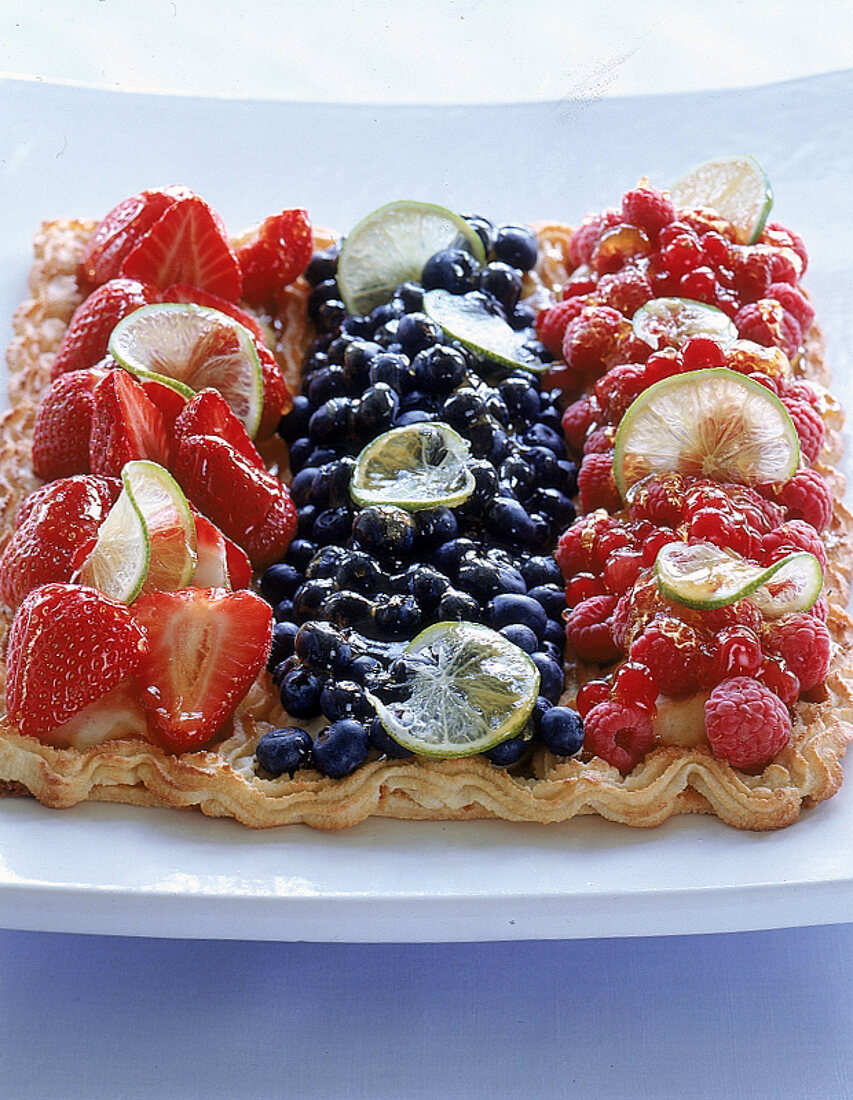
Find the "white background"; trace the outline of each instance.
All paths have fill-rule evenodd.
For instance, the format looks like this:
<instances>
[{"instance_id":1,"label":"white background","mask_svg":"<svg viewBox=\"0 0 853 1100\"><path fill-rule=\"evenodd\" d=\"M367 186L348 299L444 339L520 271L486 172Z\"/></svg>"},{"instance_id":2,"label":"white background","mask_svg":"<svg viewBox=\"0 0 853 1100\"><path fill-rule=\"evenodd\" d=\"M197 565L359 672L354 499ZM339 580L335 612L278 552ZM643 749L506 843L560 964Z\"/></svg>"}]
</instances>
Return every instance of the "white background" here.
<instances>
[{"instance_id":1,"label":"white background","mask_svg":"<svg viewBox=\"0 0 853 1100\"><path fill-rule=\"evenodd\" d=\"M436 944L267 943L194 939L152 939L11 931L0 933L0 1097L320 1097L610 1098L853 1098L853 924L695 936ZM641 96L757 86L853 67L853 5L846 3L599 3L594 13L575 3L328 3L320 5L147 0L0 3L0 71L37 82L64 81L112 90L328 103L554 103L562 119L600 99ZM137 146L128 132L99 143L97 129L81 138L87 119L56 119L56 134L71 141L42 157L19 140L29 124L24 116L6 121L9 144L0 150L3 261L9 295L20 295L34 217L77 212L95 217L110 194L155 164L192 162L164 124L159 156L148 125ZM797 115L788 87L779 92L779 130L775 132L775 87L743 102L762 105L780 205L815 248L814 289L839 361L849 367L850 204L825 167L850 157L849 99L828 101L825 136L785 129ZM741 838L732 847L768 852L767 876L779 880L778 852L797 851L790 878L803 883L802 908L815 921L810 879L850 858L849 834L821 844L825 822L848 812L850 790L844 790L825 819L815 814L792 837ZM588 157L581 196L566 182L567 202L605 205L629 184L610 170L621 152L588 125L582 147L566 149L567 164ZM697 118L661 134L653 104L636 120L653 166L667 172L679 163L680 147L699 148L715 99L684 99ZM390 160L340 165L329 152L334 175L318 193L329 217L340 218L398 167ZM233 217L263 216L272 190L236 134L236 171L247 169L244 197L224 188ZM40 815L34 829L53 866L63 865L63 845L86 831ZM631 839L633 882L666 859L667 831ZM216 127L215 110L170 104L183 142L193 141L191 118ZM12 159L32 154L43 175L34 192L21 193ZM553 178L537 180L537 149L525 149L532 207L539 189L559 197ZM479 157L487 177L492 168L472 133L473 151L452 187L470 186ZM489 858L488 829L479 829L470 857L477 882ZM720 829L693 821L697 866ZM121 116L153 117L150 100L122 101ZM270 131L270 157L284 166L287 133ZM140 831L140 836L178 832L170 819ZM453 153L462 160L464 131L454 122ZM0 855L8 851L10 829L0 816ZM33 927L61 927L55 908ZM219 155L232 135L207 135ZM816 835L815 866L808 863L807 834ZM79 867L86 858L68 850L65 868ZM628 160L633 170L641 142L634 133ZM117 825L116 848L129 844L127 828ZM339 845L358 852L357 831ZM70 209L56 210L59 182ZM798 923L795 891L789 923ZM105 821L100 843L111 844Z\"/></svg>"}]
</instances>

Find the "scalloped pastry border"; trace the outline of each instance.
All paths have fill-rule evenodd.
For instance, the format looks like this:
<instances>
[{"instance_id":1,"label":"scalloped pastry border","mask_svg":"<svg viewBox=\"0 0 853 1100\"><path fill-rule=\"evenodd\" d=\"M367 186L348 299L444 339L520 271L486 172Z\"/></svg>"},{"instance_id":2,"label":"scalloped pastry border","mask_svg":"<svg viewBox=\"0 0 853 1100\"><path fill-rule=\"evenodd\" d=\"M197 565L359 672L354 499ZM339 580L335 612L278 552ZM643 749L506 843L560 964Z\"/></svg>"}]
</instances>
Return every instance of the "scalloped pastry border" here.
<instances>
[{"instance_id":1,"label":"scalloped pastry border","mask_svg":"<svg viewBox=\"0 0 853 1100\"><path fill-rule=\"evenodd\" d=\"M828 445L823 472L831 479L837 501L834 523L828 539L830 563L827 580L835 654L822 701L797 703L791 745L759 775L744 775L713 757L707 748L658 747L627 777L597 758L560 761L540 748L526 776L499 770L481 758L435 761L412 759L371 761L343 780L331 780L309 771L291 778L263 779L253 772L254 747L264 732L286 721L266 672L262 674L235 716L226 739L215 750L172 756L147 742L116 740L86 750L58 749L19 734L4 718L0 721L0 795L31 795L50 808L67 808L87 800L169 808L195 808L212 817L229 817L253 829L300 823L320 829L339 829L373 816L415 820L459 820L493 818L517 822L552 823L591 813L632 826L652 827L679 813L710 813L738 829L767 830L789 825L807 808L835 795L842 783L842 757L853 736L853 623L846 610L853 555L848 545L853 518L841 501L844 483L835 466L840 455L841 411L830 398L827 403ZM15 313L13 339L8 351L10 409L3 415L0 451L0 548L8 539L19 503L39 483L32 475L30 437L40 395L49 383L50 363L80 297L74 276L81 251L94 223L62 219L44 223L34 242L34 260L29 283L31 296ZM301 280L291 289L276 328L279 353L292 384L298 377L300 352L307 338L304 319L305 284ZM545 287L564 274L570 229L556 222L538 226L543 253L538 276ZM808 374L824 385L828 379L817 332L810 334ZM11 613L0 608L0 644L4 649ZM591 670L569 669L571 681L584 680ZM318 233L321 246L334 238ZM0 691L5 681L5 665L0 670Z\"/></svg>"}]
</instances>

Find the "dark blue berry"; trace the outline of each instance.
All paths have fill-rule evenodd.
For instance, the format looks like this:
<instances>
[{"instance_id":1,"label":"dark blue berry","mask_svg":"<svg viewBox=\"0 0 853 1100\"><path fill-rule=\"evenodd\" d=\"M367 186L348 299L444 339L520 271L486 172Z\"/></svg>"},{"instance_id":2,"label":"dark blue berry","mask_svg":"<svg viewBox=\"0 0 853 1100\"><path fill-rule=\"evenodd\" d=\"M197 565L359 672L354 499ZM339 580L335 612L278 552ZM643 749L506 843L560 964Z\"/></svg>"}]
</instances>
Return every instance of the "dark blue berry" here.
<instances>
[{"instance_id":1,"label":"dark blue berry","mask_svg":"<svg viewBox=\"0 0 853 1100\"><path fill-rule=\"evenodd\" d=\"M352 647L341 632L329 623L318 621L309 621L301 626L295 638L294 652L303 662L317 668L325 669L331 672L340 672L347 666L352 658Z\"/></svg>"},{"instance_id":2,"label":"dark blue berry","mask_svg":"<svg viewBox=\"0 0 853 1100\"><path fill-rule=\"evenodd\" d=\"M465 214L461 215L467 224L476 232L483 244L484 250L488 256L492 248L494 233L494 226L492 222L481 215L475 214Z\"/></svg>"},{"instance_id":3,"label":"dark blue berry","mask_svg":"<svg viewBox=\"0 0 853 1100\"><path fill-rule=\"evenodd\" d=\"M352 526L352 511L347 507L328 508L317 515L312 528L312 538L320 545L344 543L350 535Z\"/></svg>"},{"instance_id":4,"label":"dark blue berry","mask_svg":"<svg viewBox=\"0 0 853 1100\"><path fill-rule=\"evenodd\" d=\"M526 586L518 570L499 561L477 556L471 556L462 561L457 572L457 584L459 588L469 593L484 605L500 593L525 592Z\"/></svg>"},{"instance_id":5,"label":"dark blue berry","mask_svg":"<svg viewBox=\"0 0 853 1100\"><path fill-rule=\"evenodd\" d=\"M298 508L309 503L319 468L312 466L305 466L293 477L290 488L290 494L294 504Z\"/></svg>"},{"instance_id":6,"label":"dark blue berry","mask_svg":"<svg viewBox=\"0 0 853 1100\"><path fill-rule=\"evenodd\" d=\"M483 516L484 524L494 537L505 543L518 547L529 545L535 545L539 537L537 527L521 503L513 498L498 495L486 505Z\"/></svg>"},{"instance_id":7,"label":"dark blue berry","mask_svg":"<svg viewBox=\"0 0 853 1100\"><path fill-rule=\"evenodd\" d=\"M498 767L509 767L519 762L529 749L529 741L521 736L517 736L500 743L483 754L491 763Z\"/></svg>"},{"instance_id":8,"label":"dark blue berry","mask_svg":"<svg viewBox=\"0 0 853 1100\"><path fill-rule=\"evenodd\" d=\"M546 516L557 530L562 531L572 523L576 515L575 506L568 496L555 487L536 488L526 502L527 507L532 511L536 511Z\"/></svg>"},{"instance_id":9,"label":"dark blue berry","mask_svg":"<svg viewBox=\"0 0 853 1100\"><path fill-rule=\"evenodd\" d=\"M281 620L273 624L270 654L267 665L268 669L272 670L293 654L294 650L294 639L299 628L295 622Z\"/></svg>"},{"instance_id":10,"label":"dark blue berry","mask_svg":"<svg viewBox=\"0 0 853 1100\"><path fill-rule=\"evenodd\" d=\"M468 358L460 349L444 344L436 344L419 352L414 358L412 364L417 386L427 392L447 393L461 385L467 374L469 367Z\"/></svg>"},{"instance_id":11,"label":"dark blue berry","mask_svg":"<svg viewBox=\"0 0 853 1100\"><path fill-rule=\"evenodd\" d=\"M292 621L294 617L294 603L292 598L286 597L280 600L275 606L273 610L273 617L275 622L288 621Z\"/></svg>"},{"instance_id":12,"label":"dark blue berry","mask_svg":"<svg viewBox=\"0 0 853 1100\"><path fill-rule=\"evenodd\" d=\"M414 544L417 532L415 521L409 513L402 509L388 505L374 505L362 509L357 513L353 522L353 534L358 543L365 549L371 552L390 555L398 555L407 553Z\"/></svg>"},{"instance_id":13,"label":"dark blue berry","mask_svg":"<svg viewBox=\"0 0 853 1100\"><path fill-rule=\"evenodd\" d=\"M392 639L413 635L421 624L421 609L411 595L394 595L386 598L380 598L375 604L373 612L373 620L376 629L381 637Z\"/></svg>"},{"instance_id":14,"label":"dark blue berry","mask_svg":"<svg viewBox=\"0 0 853 1100\"><path fill-rule=\"evenodd\" d=\"M363 686L355 681L343 680L339 681L329 680L323 688L320 698L320 706L323 714L331 723L346 718L353 718L357 720L363 720L372 715L372 707L364 693Z\"/></svg>"},{"instance_id":15,"label":"dark blue berry","mask_svg":"<svg viewBox=\"0 0 853 1100\"><path fill-rule=\"evenodd\" d=\"M411 389L414 384L414 375L409 357L405 355L386 352L375 357L370 363L369 380L371 384L382 382L390 386L396 393L401 394Z\"/></svg>"},{"instance_id":16,"label":"dark blue berry","mask_svg":"<svg viewBox=\"0 0 853 1100\"><path fill-rule=\"evenodd\" d=\"M458 523L453 512L449 507L441 507L419 511L416 515L416 522L419 539L423 545L430 547L437 546L455 538L458 533Z\"/></svg>"},{"instance_id":17,"label":"dark blue berry","mask_svg":"<svg viewBox=\"0 0 853 1100\"><path fill-rule=\"evenodd\" d=\"M322 605L322 615L331 623L339 627L360 627L369 625L373 607L373 601L367 596L349 589L342 589L337 591L332 591L324 599Z\"/></svg>"},{"instance_id":18,"label":"dark blue berry","mask_svg":"<svg viewBox=\"0 0 853 1100\"><path fill-rule=\"evenodd\" d=\"M305 570L306 579L313 580L319 578L330 578L335 577L340 566L348 558L348 552L344 546L328 545L319 548L308 564Z\"/></svg>"},{"instance_id":19,"label":"dark blue berry","mask_svg":"<svg viewBox=\"0 0 853 1100\"><path fill-rule=\"evenodd\" d=\"M525 329L533 329L537 316L537 311L535 307L524 301L516 303L513 309L507 312L507 320L514 331L521 331ZM545 349L538 341L532 339L525 344L526 349L545 361Z\"/></svg>"},{"instance_id":20,"label":"dark blue berry","mask_svg":"<svg viewBox=\"0 0 853 1100\"><path fill-rule=\"evenodd\" d=\"M499 629L499 633L526 653L530 654L538 650L540 642L533 630L529 627L520 623L509 623Z\"/></svg>"},{"instance_id":21,"label":"dark blue berry","mask_svg":"<svg viewBox=\"0 0 853 1100\"><path fill-rule=\"evenodd\" d=\"M549 700L555 703L559 700L564 688L564 672L560 663L556 660L542 652L532 653L531 658L536 665L540 673L540 694Z\"/></svg>"},{"instance_id":22,"label":"dark blue berry","mask_svg":"<svg viewBox=\"0 0 853 1100\"><path fill-rule=\"evenodd\" d=\"M357 684L365 685L372 675L376 673L382 666L378 659L367 654L363 654L353 658L342 674L346 680L351 681Z\"/></svg>"},{"instance_id":23,"label":"dark blue berry","mask_svg":"<svg viewBox=\"0 0 853 1100\"><path fill-rule=\"evenodd\" d=\"M520 563L520 570L529 587L533 587L546 584L562 586L564 582L562 571L555 558L550 555L533 555Z\"/></svg>"},{"instance_id":24,"label":"dark blue berry","mask_svg":"<svg viewBox=\"0 0 853 1100\"><path fill-rule=\"evenodd\" d=\"M366 761L369 750L369 739L367 730L362 723L351 719L344 719L333 723L317 736L313 746L312 759L317 768L328 777L338 779L349 775Z\"/></svg>"},{"instance_id":25,"label":"dark blue berry","mask_svg":"<svg viewBox=\"0 0 853 1100\"><path fill-rule=\"evenodd\" d=\"M423 287L418 283L409 281L399 285L396 290L395 297L399 297L400 301L405 312L409 313L422 311L424 291Z\"/></svg>"},{"instance_id":26,"label":"dark blue berry","mask_svg":"<svg viewBox=\"0 0 853 1100\"><path fill-rule=\"evenodd\" d=\"M357 433L362 436L371 436L380 434L388 429L396 418L400 402L396 391L387 382L377 382L365 389L355 408L354 422Z\"/></svg>"},{"instance_id":27,"label":"dark blue berry","mask_svg":"<svg viewBox=\"0 0 853 1100\"><path fill-rule=\"evenodd\" d=\"M543 642L547 642L556 647L561 654L566 640L565 625L562 621L549 618L542 636Z\"/></svg>"},{"instance_id":28,"label":"dark blue berry","mask_svg":"<svg viewBox=\"0 0 853 1100\"><path fill-rule=\"evenodd\" d=\"M314 522L318 513L316 506L312 504L307 504L297 509L297 533L300 538L310 538L312 534Z\"/></svg>"},{"instance_id":29,"label":"dark blue berry","mask_svg":"<svg viewBox=\"0 0 853 1100\"><path fill-rule=\"evenodd\" d=\"M509 452L509 440L506 432L499 422L493 417L486 414L467 425L465 433L471 446L471 451L476 458L486 459L495 465L500 464Z\"/></svg>"},{"instance_id":30,"label":"dark blue berry","mask_svg":"<svg viewBox=\"0 0 853 1100\"><path fill-rule=\"evenodd\" d=\"M287 551L286 560L298 569L303 572L317 551L317 546L309 539L301 537L292 541Z\"/></svg>"},{"instance_id":31,"label":"dark blue berry","mask_svg":"<svg viewBox=\"0 0 853 1100\"><path fill-rule=\"evenodd\" d=\"M334 582L332 578L318 578L307 581L298 589L293 601L293 613L295 621L300 622L317 617L321 612L324 602L334 589Z\"/></svg>"},{"instance_id":32,"label":"dark blue berry","mask_svg":"<svg viewBox=\"0 0 853 1100\"><path fill-rule=\"evenodd\" d=\"M499 471L499 476L501 487L520 500L526 500L536 486L537 480L531 467L525 460L521 454L516 453L508 456L501 464Z\"/></svg>"},{"instance_id":33,"label":"dark blue berry","mask_svg":"<svg viewBox=\"0 0 853 1100\"><path fill-rule=\"evenodd\" d=\"M413 755L410 750L403 747L388 734L379 717L375 717L369 727L369 739L374 748L383 756L391 758L405 758Z\"/></svg>"},{"instance_id":34,"label":"dark blue berry","mask_svg":"<svg viewBox=\"0 0 853 1100\"><path fill-rule=\"evenodd\" d=\"M293 399L291 409L281 417L278 426L278 433L286 442L291 443L307 433L309 418L313 410L309 399L306 395L298 394Z\"/></svg>"},{"instance_id":35,"label":"dark blue berry","mask_svg":"<svg viewBox=\"0 0 853 1100\"><path fill-rule=\"evenodd\" d=\"M418 312L405 314L399 318L396 333L396 338L404 354L412 358L420 352L438 342L442 337L442 330L439 325L425 314Z\"/></svg>"},{"instance_id":36,"label":"dark blue berry","mask_svg":"<svg viewBox=\"0 0 853 1100\"><path fill-rule=\"evenodd\" d=\"M352 550L342 562L336 574L337 585L342 589L350 589L368 596L374 596L381 591L387 590L387 575L372 556L363 551Z\"/></svg>"},{"instance_id":37,"label":"dark blue berry","mask_svg":"<svg viewBox=\"0 0 853 1100\"><path fill-rule=\"evenodd\" d=\"M276 778L285 773L291 776L299 769L308 765L311 757L312 743L310 736L306 731L297 727L284 727L267 732L258 742L255 755L258 765L271 776Z\"/></svg>"},{"instance_id":38,"label":"dark blue berry","mask_svg":"<svg viewBox=\"0 0 853 1100\"><path fill-rule=\"evenodd\" d=\"M501 225L495 230L492 248L494 258L522 271L528 271L535 265L538 254L538 243L535 233L529 227L513 225Z\"/></svg>"},{"instance_id":39,"label":"dark blue berry","mask_svg":"<svg viewBox=\"0 0 853 1100\"><path fill-rule=\"evenodd\" d=\"M433 394L425 392L419 389L413 389L404 395L400 401L399 407L401 414L413 411L423 411L434 415L440 410L441 404L440 399Z\"/></svg>"},{"instance_id":40,"label":"dark blue berry","mask_svg":"<svg viewBox=\"0 0 853 1100\"><path fill-rule=\"evenodd\" d=\"M316 717L320 715L320 696L323 682L316 674L303 667L296 667L286 674L280 683L280 694L281 702L286 711L294 717L305 719Z\"/></svg>"},{"instance_id":41,"label":"dark blue berry","mask_svg":"<svg viewBox=\"0 0 853 1100\"><path fill-rule=\"evenodd\" d=\"M316 310L316 324L319 331L331 333L337 330L348 315L343 301L336 299L330 299L320 302Z\"/></svg>"},{"instance_id":42,"label":"dark blue berry","mask_svg":"<svg viewBox=\"0 0 853 1100\"><path fill-rule=\"evenodd\" d=\"M332 398L345 396L350 393L350 385L342 366L337 364L330 364L312 375L307 388L307 395L312 407L316 409L325 402Z\"/></svg>"},{"instance_id":43,"label":"dark blue berry","mask_svg":"<svg viewBox=\"0 0 853 1100\"><path fill-rule=\"evenodd\" d=\"M471 253L461 249L442 249L433 255L424 266L421 281L426 289L444 289L454 294L462 294L472 289L475 284L479 269L479 264Z\"/></svg>"},{"instance_id":44,"label":"dark blue berry","mask_svg":"<svg viewBox=\"0 0 853 1100\"><path fill-rule=\"evenodd\" d=\"M442 417L450 426L464 434L469 425L485 415L486 409L484 398L471 387L461 387L448 397L443 406Z\"/></svg>"},{"instance_id":45,"label":"dark blue berry","mask_svg":"<svg viewBox=\"0 0 853 1100\"><path fill-rule=\"evenodd\" d=\"M336 276L339 250L336 244L324 250L315 252L312 256L303 274L305 278L312 287L323 281L333 280Z\"/></svg>"},{"instance_id":46,"label":"dark blue berry","mask_svg":"<svg viewBox=\"0 0 853 1100\"><path fill-rule=\"evenodd\" d=\"M522 288L522 280L518 270L508 264L498 261L492 261L480 271L477 285L480 290L493 296L503 307L506 311L511 312L519 301Z\"/></svg>"},{"instance_id":47,"label":"dark blue berry","mask_svg":"<svg viewBox=\"0 0 853 1100\"><path fill-rule=\"evenodd\" d=\"M428 610L433 609L450 586L450 582L447 576L438 569L428 564L418 564L411 566L407 572L405 578L408 590L422 608Z\"/></svg>"},{"instance_id":48,"label":"dark blue berry","mask_svg":"<svg viewBox=\"0 0 853 1100\"><path fill-rule=\"evenodd\" d=\"M320 324L320 310L328 301L339 301L339 290L335 278L328 278L314 284L308 296L306 306L308 316L318 328L323 328Z\"/></svg>"},{"instance_id":49,"label":"dark blue berry","mask_svg":"<svg viewBox=\"0 0 853 1100\"><path fill-rule=\"evenodd\" d=\"M550 619L559 620L566 606L565 599L565 587L550 583L531 587L526 594L542 605Z\"/></svg>"},{"instance_id":50,"label":"dark blue berry","mask_svg":"<svg viewBox=\"0 0 853 1100\"><path fill-rule=\"evenodd\" d=\"M518 623L527 626L541 640L547 621L547 616L543 607L534 599L526 595L507 593L500 593L494 597L490 607L490 622L493 628L497 630L512 623Z\"/></svg>"},{"instance_id":51,"label":"dark blue berry","mask_svg":"<svg viewBox=\"0 0 853 1100\"><path fill-rule=\"evenodd\" d=\"M301 436L292 442L289 449L289 463L292 474L295 474L305 466L308 462L309 457L315 449L314 441L309 436Z\"/></svg>"},{"instance_id":52,"label":"dark blue berry","mask_svg":"<svg viewBox=\"0 0 853 1100\"><path fill-rule=\"evenodd\" d=\"M418 408L412 408L398 415L393 423L392 427L402 427L417 423L426 423L434 421L437 413Z\"/></svg>"},{"instance_id":53,"label":"dark blue berry","mask_svg":"<svg viewBox=\"0 0 853 1100\"><path fill-rule=\"evenodd\" d=\"M362 339L357 339L348 346L344 354L343 369L346 378L353 392L357 392L361 390L367 385L370 366L374 358L382 354L384 349L378 342Z\"/></svg>"},{"instance_id":54,"label":"dark blue berry","mask_svg":"<svg viewBox=\"0 0 853 1100\"><path fill-rule=\"evenodd\" d=\"M327 442L347 436L353 427L354 416L356 405L350 397L333 397L318 408L312 415L309 422L309 433L313 439L322 442Z\"/></svg>"},{"instance_id":55,"label":"dark blue berry","mask_svg":"<svg viewBox=\"0 0 853 1100\"><path fill-rule=\"evenodd\" d=\"M542 714L539 724L540 734L545 745L553 754L561 756L571 756L577 753L583 745L583 723L579 713L567 707L555 706Z\"/></svg>"},{"instance_id":56,"label":"dark blue berry","mask_svg":"<svg viewBox=\"0 0 853 1100\"><path fill-rule=\"evenodd\" d=\"M460 564L465 556L473 554L478 550L477 544L467 537L459 537L450 540L437 546L432 552L431 561L438 569L449 576L455 576Z\"/></svg>"},{"instance_id":57,"label":"dark blue berry","mask_svg":"<svg viewBox=\"0 0 853 1100\"><path fill-rule=\"evenodd\" d=\"M292 597L303 580L303 574L291 564L284 562L278 562L267 568L261 576L259 583L260 594L272 605L276 605L283 597Z\"/></svg>"},{"instance_id":58,"label":"dark blue berry","mask_svg":"<svg viewBox=\"0 0 853 1100\"><path fill-rule=\"evenodd\" d=\"M480 617L480 607L478 599L470 593L452 588L448 588L442 595L435 610L435 617L437 621L478 621Z\"/></svg>"},{"instance_id":59,"label":"dark blue berry","mask_svg":"<svg viewBox=\"0 0 853 1100\"><path fill-rule=\"evenodd\" d=\"M552 428L540 422L531 426L522 436L522 441L527 445L532 447L541 446L547 447L559 458L565 458L566 450L564 437Z\"/></svg>"}]
</instances>

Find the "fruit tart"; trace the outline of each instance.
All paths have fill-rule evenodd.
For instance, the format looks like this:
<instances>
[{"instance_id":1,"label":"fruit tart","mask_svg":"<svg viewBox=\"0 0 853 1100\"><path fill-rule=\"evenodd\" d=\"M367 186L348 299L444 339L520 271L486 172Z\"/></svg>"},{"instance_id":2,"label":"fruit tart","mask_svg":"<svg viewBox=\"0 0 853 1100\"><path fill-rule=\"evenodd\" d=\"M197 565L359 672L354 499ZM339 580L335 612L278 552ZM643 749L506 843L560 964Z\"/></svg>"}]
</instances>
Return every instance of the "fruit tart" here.
<instances>
[{"instance_id":1,"label":"fruit tart","mask_svg":"<svg viewBox=\"0 0 853 1100\"><path fill-rule=\"evenodd\" d=\"M306 210L286 208L235 239L203 197L181 186L147 190L122 202L99 222L47 221L36 238L30 298L16 313L0 471L5 715L0 726L0 786L59 809L88 799L200 810L257 828L299 822L331 830L370 817L556 822L586 813L645 827L684 812L710 813L741 829L777 829L837 791L851 734L848 516L839 469L842 411L831 393L813 307L802 285L809 257L797 234L768 219L772 197L764 173L750 157L702 164L665 191L642 179L615 207L567 224L504 225L423 202L394 202L368 215L342 239L312 226Z\"/></svg>"}]
</instances>

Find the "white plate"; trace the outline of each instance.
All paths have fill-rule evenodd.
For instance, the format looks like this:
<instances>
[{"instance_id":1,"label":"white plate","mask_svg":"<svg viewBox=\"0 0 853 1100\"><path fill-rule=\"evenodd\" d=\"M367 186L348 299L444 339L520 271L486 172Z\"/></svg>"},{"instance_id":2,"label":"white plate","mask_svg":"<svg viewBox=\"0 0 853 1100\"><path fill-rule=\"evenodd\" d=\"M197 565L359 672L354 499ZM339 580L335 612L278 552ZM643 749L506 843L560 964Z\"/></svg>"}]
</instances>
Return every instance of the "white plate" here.
<instances>
[{"instance_id":1,"label":"white plate","mask_svg":"<svg viewBox=\"0 0 853 1100\"><path fill-rule=\"evenodd\" d=\"M53 813L25 799L0 802L0 921L9 928L161 936L369 942L562 938L717 932L847 921L853 912L853 791L850 786L789 829L765 835L743 834L705 817L675 820L655 830L637 831L588 818L550 828L499 823L423 824L373 821L339 834L321 834L301 827L257 833L195 814L94 805ZM837 377L850 376L851 325L846 310L853 243L849 190L852 154L843 109L853 90L853 73L842 74L733 93L454 109L310 106L143 97L10 81L0 83L0 137L4 222L0 243L0 340L6 345L13 307L24 297L32 234L41 219L63 215L97 217L124 196L147 186L184 182L208 197L235 231L284 206L306 205L317 223L344 228L382 202L402 197L424 198L506 220L577 219L613 202L644 173L664 185L693 163L729 151L751 151L769 171L778 198L775 216L804 235L813 258L808 277Z\"/></svg>"}]
</instances>

